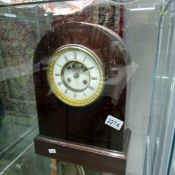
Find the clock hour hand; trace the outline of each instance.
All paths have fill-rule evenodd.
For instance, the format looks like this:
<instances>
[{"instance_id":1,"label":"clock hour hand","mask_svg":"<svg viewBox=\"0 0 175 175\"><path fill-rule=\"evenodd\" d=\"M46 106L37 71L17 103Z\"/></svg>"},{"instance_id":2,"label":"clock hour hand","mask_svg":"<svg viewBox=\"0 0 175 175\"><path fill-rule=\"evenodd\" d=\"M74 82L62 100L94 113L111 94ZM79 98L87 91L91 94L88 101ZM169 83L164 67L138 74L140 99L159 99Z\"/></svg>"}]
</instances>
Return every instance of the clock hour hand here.
<instances>
[{"instance_id":1,"label":"clock hour hand","mask_svg":"<svg viewBox=\"0 0 175 175\"><path fill-rule=\"evenodd\" d=\"M73 71L76 72L80 72L81 68L81 65L78 63L73 63L72 66Z\"/></svg>"},{"instance_id":2,"label":"clock hour hand","mask_svg":"<svg viewBox=\"0 0 175 175\"><path fill-rule=\"evenodd\" d=\"M94 66L93 66L86 69L90 70L94 68Z\"/></svg>"}]
</instances>

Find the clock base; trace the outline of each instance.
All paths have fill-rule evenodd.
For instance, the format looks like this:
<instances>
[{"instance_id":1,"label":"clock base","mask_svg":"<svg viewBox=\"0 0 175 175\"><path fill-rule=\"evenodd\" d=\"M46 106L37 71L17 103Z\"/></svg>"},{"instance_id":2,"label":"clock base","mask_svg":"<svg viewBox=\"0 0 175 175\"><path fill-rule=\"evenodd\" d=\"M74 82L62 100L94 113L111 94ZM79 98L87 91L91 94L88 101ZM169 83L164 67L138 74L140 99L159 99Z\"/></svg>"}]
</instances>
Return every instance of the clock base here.
<instances>
[{"instance_id":1,"label":"clock base","mask_svg":"<svg viewBox=\"0 0 175 175\"><path fill-rule=\"evenodd\" d=\"M96 147L92 147L81 144L77 144L58 139L53 138L51 137L47 137L43 135L39 135L35 137L34 141L35 145L35 149L36 153L45 156L55 159L64 161L76 164L82 165L89 168L100 171L114 173L118 175L125 175L126 166L127 152L128 149L131 132L128 128L125 132L124 147L123 152L112 151L110 150L104 149L100 149Z\"/></svg>"}]
</instances>

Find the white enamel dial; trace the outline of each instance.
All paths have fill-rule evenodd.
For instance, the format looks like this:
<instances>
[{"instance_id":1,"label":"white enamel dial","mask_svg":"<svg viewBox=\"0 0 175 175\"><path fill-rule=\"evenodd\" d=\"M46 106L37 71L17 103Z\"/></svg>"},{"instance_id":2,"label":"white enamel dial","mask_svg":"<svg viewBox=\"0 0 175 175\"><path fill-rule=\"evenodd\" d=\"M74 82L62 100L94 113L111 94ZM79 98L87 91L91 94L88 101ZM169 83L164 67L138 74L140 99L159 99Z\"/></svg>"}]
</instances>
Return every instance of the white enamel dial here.
<instances>
[{"instance_id":1,"label":"white enamel dial","mask_svg":"<svg viewBox=\"0 0 175 175\"><path fill-rule=\"evenodd\" d=\"M87 48L83 46L73 44L69 44L62 47L57 50L53 55L49 64L48 69L48 81L52 91L61 101L72 106L84 106L89 104L96 100L102 92L104 84L104 75L103 68L102 64L100 60L92 51Z\"/></svg>"}]
</instances>

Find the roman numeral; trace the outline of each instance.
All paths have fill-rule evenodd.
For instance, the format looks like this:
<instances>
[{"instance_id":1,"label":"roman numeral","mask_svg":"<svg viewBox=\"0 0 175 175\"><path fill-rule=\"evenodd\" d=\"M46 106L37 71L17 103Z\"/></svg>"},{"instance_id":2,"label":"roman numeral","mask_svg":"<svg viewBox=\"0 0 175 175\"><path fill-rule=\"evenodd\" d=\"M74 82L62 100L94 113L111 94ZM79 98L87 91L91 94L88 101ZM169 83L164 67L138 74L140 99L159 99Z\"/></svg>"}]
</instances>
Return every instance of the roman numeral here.
<instances>
[{"instance_id":1,"label":"roman numeral","mask_svg":"<svg viewBox=\"0 0 175 175\"><path fill-rule=\"evenodd\" d=\"M61 65L57 64L56 63L57 66L62 67Z\"/></svg>"},{"instance_id":2,"label":"roman numeral","mask_svg":"<svg viewBox=\"0 0 175 175\"><path fill-rule=\"evenodd\" d=\"M60 74L59 73L55 73L55 76L60 76Z\"/></svg>"},{"instance_id":3,"label":"roman numeral","mask_svg":"<svg viewBox=\"0 0 175 175\"><path fill-rule=\"evenodd\" d=\"M64 93L67 94L68 92L67 88Z\"/></svg>"},{"instance_id":4,"label":"roman numeral","mask_svg":"<svg viewBox=\"0 0 175 175\"><path fill-rule=\"evenodd\" d=\"M83 61L84 63L87 57L85 57Z\"/></svg>"},{"instance_id":5,"label":"roman numeral","mask_svg":"<svg viewBox=\"0 0 175 175\"><path fill-rule=\"evenodd\" d=\"M65 61L68 62L70 60L66 57L68 56L64 56Z\"/></svg>"},{"instance_id":6,"label":"roman numeral","mask_svg":"<svg viewBox=\"0 0 175 175\"><path fill-rule=\"evenodd\" d=\"M59 87L60 86L62 85L62 82L59 82L57 83Z\"/></svg>"},{"instance_id":7,"label":"roman numeral","mask_svg":"<svg viewBox=\"0 0 175 175\"><path fill-rule=\"evenodd\" d=\"M94 80L97 80L97 77L93 77L90 79Z\"/></svg>"},{"instance_id":8,"label":"roman numeral","mask_svg":"<svg viewBox=\"0 0 175 175\"><path fill-rule=\"evenodd\" d=\"M78 53L74 52L74 59L77 59L77 54Z\"/></svg>"},{"instance_id":9,"label":"roman numeral","mask_svg":"<svg viewBox=\"0 0 175 175\"><path fill-rule=\"evenodd\" d=\"M94 89L94 87L90 86L89 85L89 89L93 91Z\"/></svg>"},{"instance_id":10,"label":"roman numeral","mask_svg":"<svg viewBox=\"0 0 175 175\"><path fill-rule=\"evenodd\" d=\"M74 93L74 98L78 97L77 96L75 92Z\"/></svg>"}]
</instances>

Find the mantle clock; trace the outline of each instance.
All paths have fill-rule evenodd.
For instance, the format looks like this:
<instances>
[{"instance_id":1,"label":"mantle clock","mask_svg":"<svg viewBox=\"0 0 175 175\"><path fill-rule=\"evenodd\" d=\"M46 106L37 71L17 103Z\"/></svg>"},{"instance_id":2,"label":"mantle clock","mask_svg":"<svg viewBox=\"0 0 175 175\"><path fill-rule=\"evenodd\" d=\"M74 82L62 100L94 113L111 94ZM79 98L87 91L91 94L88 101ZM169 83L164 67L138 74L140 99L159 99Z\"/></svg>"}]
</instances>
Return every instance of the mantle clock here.
<instances>
[{"instance_id":1,"label":"mantle clock","mask_svg":"<svg viewBox=\"0 0 175 175\"><path fill-rule=\"evenodd\" d=\"M34 140L36 153L52 158L82 165L96 170L109 172L124 175L125 171L129 133L123 125L120 131L104 123L109 115L120 120L125 122L125 112L127 76L126 70L127 62L127 54L122 39L115 33L105 27L88 23L70 22L65 23L46 33L37 46L34 57L33 69L34 82L38 115L39 129L39 134Z\"/></svg>"}]
</instances>

